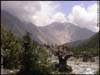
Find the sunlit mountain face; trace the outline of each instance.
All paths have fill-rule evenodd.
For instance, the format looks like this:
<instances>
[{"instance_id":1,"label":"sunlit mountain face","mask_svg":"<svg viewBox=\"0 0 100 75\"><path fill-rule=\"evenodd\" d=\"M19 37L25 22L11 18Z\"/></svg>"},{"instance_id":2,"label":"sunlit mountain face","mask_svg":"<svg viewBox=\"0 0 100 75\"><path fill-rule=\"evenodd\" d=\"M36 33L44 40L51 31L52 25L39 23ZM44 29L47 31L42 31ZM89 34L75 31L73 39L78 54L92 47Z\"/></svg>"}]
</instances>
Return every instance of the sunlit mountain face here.
<instances>
[{"instance_id":1,"label":"sunlit mountain face","mask_svg":"<svg viewBox=\"0 0 100 75\"><path fill-rule=\"evenodd\" d=\"M81 28L70 23L62 23L56 22L54 23L53 23L49 25L44 27L40 27L41 30L42 28L42 30L45 34L46 35L50 36L51 38L49 39L56 38L58 40L56 44L58 43L61 44L67 43L78 40L82 40L90 37L95 33L85 28Z\"/></svg>"}]
</instances>

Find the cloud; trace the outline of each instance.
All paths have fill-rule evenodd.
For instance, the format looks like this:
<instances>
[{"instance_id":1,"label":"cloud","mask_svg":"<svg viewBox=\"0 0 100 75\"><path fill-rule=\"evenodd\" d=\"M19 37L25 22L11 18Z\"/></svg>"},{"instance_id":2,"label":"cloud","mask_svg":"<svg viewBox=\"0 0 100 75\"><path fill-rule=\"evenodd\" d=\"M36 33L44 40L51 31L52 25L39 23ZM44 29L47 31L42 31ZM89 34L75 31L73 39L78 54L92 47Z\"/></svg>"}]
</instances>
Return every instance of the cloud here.
<instances>
[{"instance_id":1,"label":"cloud","mask_svg":"<svg viewBox=\"0 0 100 75\"><path fill-rule=\"evenodd\" d=\"M33 19L36 21L34 21L37 25L42 26L44 26L50 24L51 22L52 15L54 14L56 9L58 6L59 5L54 5L53 2L47 1L49 2L45 1L47 2L40 2L41 8L41 10L34 15L36 16L33 16Z\"/></svg>"},{"instance_id":2,"label":"cloud","mask_svg":"<svg viewBox=\"0 0 100 75\"><path fill-rule=\"evenodd\" d=\"M62 23L67 22L67 20L66 15L61 12L57 12L53 17L51 22L61 22Z\"/></svg>"},{"instance_id":3,"label":"cloud","mask_svg":"<svg viewBox=\"0 0 100 75\"><path fill-rule=\"evenodd\" d=\"M16 16L21 19L21 20L26 21L28 22L32 20L31 17L32 16L38 11L39 11L41 7L40 6L39 2L35 2L34 0L34 2L30 1L26 2L28 1L2 1L1 4L1 9L5 10Z\"/></svg>"},{"instance_id":4,"label":"cloud","mask_svg":"<svg viewBox=\"0 0 100 75\"><path fill-rule=\"evenodd\" d=\"M13 14L22 20L22 21L31 22L37 25L38 26L44 26L48 24L49 24L51 15L55 12L54 11L58 6L59 5L55 5L53 2L49 1L41 2L43 1L2 1L1 3L1 7L2 9L7 11L11 13L12 14Z\"/></svg>"},{"instance_id":5,"label":"cloud","mask_svg":"<svg viewBox=\"0 0 100 75\"><path fill-rule=\"evenodd\" d=\"M81 27L87 28L95 32L96 32L100 29L97 27L97 4L92 4L94 5L89 6L86 8L82 6L76 5L72 8L72 12L68 15L68 21L77 25Z\"/></svg>"},{"instance_id":6,"label":"cloud","mask_svg":"<svg viewBox=\"0 0 100 75\"><path fill-rule=\"evenodd\" d=\"M82 27L87 28L93 31L98 31L99 29L99 27L97 27L97 4L92 4L94 5L88 6L86 9L85 6L83 4L79 5L76 5L72 7L72 10L70 14L68 15L62 12L61 11L57 12L57 8L61 7L60 6L60 3L56 3L55 5L55 2L49 1L1 1L1 9L5 10L11 13L12 14L13 14L23 21L28 22L30 22L38 26L45 26L53 22L62 22L60 23L66 22L70 22L76 24L78 26Z\"/></svg>"}]
</instances>

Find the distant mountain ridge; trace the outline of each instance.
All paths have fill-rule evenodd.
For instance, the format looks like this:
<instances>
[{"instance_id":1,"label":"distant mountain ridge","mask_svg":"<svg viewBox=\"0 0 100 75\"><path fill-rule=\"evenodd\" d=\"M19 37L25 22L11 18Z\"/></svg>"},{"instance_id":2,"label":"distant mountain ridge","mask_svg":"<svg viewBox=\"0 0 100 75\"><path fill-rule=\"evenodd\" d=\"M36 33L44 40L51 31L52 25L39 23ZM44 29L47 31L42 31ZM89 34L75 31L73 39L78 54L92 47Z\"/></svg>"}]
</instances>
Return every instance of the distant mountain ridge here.
<instances>
[{"instance_id":1,"label":"distant mountain ridge","mask_svg":"<svg viewBox=\"0 0 100 75\"><path fill-rule=\"evenodd\" d=\"M24 35L25 35L26 32L28 32L32 34L32 39L36 41L41 44L57 45L59 45L70 42L78 40L81 40L86 39L90 37L94 34L95 34L95 33L87 29L83 28L81 28L70 23L63 23L55 22L47 26L41 27L39 27L35 26L35 24L23 22L15 16L4 10L1 10L1 26L3 26L7 28L9 30L14 33L14 35L21 37Z\"/></svg>"},{"instance_id":2,"label":"distant mountain ridge","mask_svg":"<svg viewBox=\"0 0 100 75\"><path fill-rule=\"evenodd\" d=\"M53 37L59 40L59 44L60 43L62 44L67 43L78 40L83 40L88 38L95 34L95 33L87 29L83 28L81 28L70 23L61 23L55 22L49 25L44 27L40 27L41 30L46 34L53 38Z\"/></svg>"},{"instance_id":3,"label":"distant mountain ridge","mask_svg":"<svg viewBox=\"0 0 100 75\"><path fill-rule=\"evenodd\" d=\"M88 39L76 41L64 44L71 48L73 47L74 48L80 47L89 48L99 48L99 37L100 31L98 32Z\"/></svg>"},{"instance_id":4,"label":"distant mountain ridge","mask_svg":"<svg viewBox=\"0 0 100 75\"><path fill-rule=\"evenodd\" d=\"M32 39L36 41L41 42L41 40L39 38L39 33L38 28L34 25L30 23L26 23L21 21L15 16L14 16L6 11L2 10L1 13L1 26L7 27L5 28L8 30L9 30L15 34L13 35L19 36L17 37L21 37L27 33L25 32L28 32L32 34Z\"/></svg>"}]
</instances>

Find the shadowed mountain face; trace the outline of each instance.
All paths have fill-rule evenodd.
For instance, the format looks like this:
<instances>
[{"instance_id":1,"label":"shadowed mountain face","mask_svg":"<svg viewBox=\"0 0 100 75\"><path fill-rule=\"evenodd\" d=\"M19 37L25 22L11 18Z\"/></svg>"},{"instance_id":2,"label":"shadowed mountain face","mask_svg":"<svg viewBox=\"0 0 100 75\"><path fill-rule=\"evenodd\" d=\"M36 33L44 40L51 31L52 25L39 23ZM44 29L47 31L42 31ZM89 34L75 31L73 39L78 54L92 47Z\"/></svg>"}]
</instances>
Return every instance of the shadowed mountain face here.
<instances>
[{"instance_id":1,"label":"shadowed mountain face","mask_svg":"<svg viewBox=\"0 0 100 75\"><path fill-rule=\"evenodd\" d=\"M66 43L78 40L81 40L86 39L90 37L95 33L87 29L83 28L81 28L70 23L61 23L55 22L47 26L41 27L37 27L33 24L31 23L27 23L23 21L22 21L16 17L6 11L2 10L1 11L1 25L5 27L9 30L14 33L14 35L18 36L19 37L23 37L21 36L25 35L26 32L28 32L32 34L32 39L36 41L41 44L45 44L44 43L52 45L53 43L53 45L57 44L55 45L60 45Z\"/></svg>"},{"instance_id":2,"label":"shadowed mountain face","mask_svg":"<svg viewBox=\"0 0 100 75\"><path fill-rule=\"evenodd\" d=\"M83 43L84 46L90 48L99 48L99 35L100 31L94 35L87 40L87 41Z\"/></svg>"},{"instance_id":3,"label":"shadowed mountain face","mask_svg":"<svg viewBox=\"0 0 100 75\"><path fill-rule=\"evenodd\" d=\"M1 12L1 26L6 27L6 29L12 32L13 33L15 33L13 34L19 37L21 37L27 33L25 32L28 32L32 34L32 39L40 43L42 43L42 41L40 39L40 35L37 27L34 25L30 23L26 23L21 21L16 17L9 13L3 10Z\"/></svg>"},{"instance_id":4,"label":"shadowed mountain face","mask_svg":"<svg viewBox=\"0 0 100 75\"><path fill-rule=\"evenodd\" d=\"M96 33L91 37L89 38L84 40L80 40L72 42L65 44L66 45L70 47L75 47L73 48L78 47L93 48L99 48L99 35L100 31Z\"/></svg>"}]
</instances>

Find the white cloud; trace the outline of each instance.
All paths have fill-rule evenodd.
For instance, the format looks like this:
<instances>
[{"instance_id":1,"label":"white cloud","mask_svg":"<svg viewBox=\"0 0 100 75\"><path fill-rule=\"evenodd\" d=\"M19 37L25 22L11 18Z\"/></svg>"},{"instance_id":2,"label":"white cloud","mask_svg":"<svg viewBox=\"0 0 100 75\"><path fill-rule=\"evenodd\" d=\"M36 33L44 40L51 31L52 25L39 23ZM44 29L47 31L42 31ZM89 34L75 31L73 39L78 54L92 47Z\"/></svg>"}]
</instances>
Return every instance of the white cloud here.
<instances>
[{"instance_id":1,"label":"white cloud","mask_svg":"<svg viewBox=\"0 0 100 75\"><path fill-rule=\"evenodd\" d=\"M37 25L38 26L44 26L48 24L49 24L50 20L50 18L54 12L54 10L60 5L55 5L53 2L49 1L43 1L45 2L41 1L2 1L1 4L1 8L8 11L16 16L22 20L22 21L31 22Z\"/></svg>"},{"instance_id":2,"label":"white cloud","mask_svg":"<svg viewBox=\"0 0 100 75\"><path fill-rule=\"evenodd\" d=\"M87 7L87 8L77 5L76 5L72 8L72 12L68 15L68 21L73 23L81 27L87 28L93 31L97 31L96 32L100 29L97 27L97 4L93 4L93 5Z\"/></svg>"},{"instance_id":3,"label":"white cloud","mask_svg":"<svg viewBox=\"0 0 100 75\"><path fill-rule=\"evenodd\" d=\"M26 22L31 21L31 16L35 14L36 12L40 10L40 6L39 2L35 2L34 0L34 2L30 1L26 2L28 1L2 1L1 3L1 7L2 9L7 11L11 13L12 14L13 14L19 18L24 21L28 21Z\"/></svg>"},{"instance_id":4,"label":"white cloud","mask_svg":"<svg viewBox=\"0 0 100 75\"><path fill-rule=\"evenodd\" d=\"M58 5L54 5L52 2L48 1L49 2L45 1L47 2L40 2L41 8L41 10L36 13L34 17L33 15L33 19L36 20L34 22L39 26L44 26L50 24L51 22L52 15L55 13L55 9L59 6Z\"/></svg>"},{"instance_id":5,"label":"white cloud","mask_svg":"<svg viewBox=\"0 0 100 75\"><path fill-rule=\"evenodd\" d=\"M72 9L71 13L67 16L65 15L68 13L65 14L60 11L58 12L56 11L59 6L60 8L60 4L50 1L43 1L45 2L41 1L2 1L1 4L1 9L7 10L8 11L16 16L22 20L22 21L31 22L38 26L44 26L49 24L53 22L62 22L60 23L66 22L70 22L75 24L81 27L87 28L93 31L97 31L100 29L97 26L97 4L94 4L85 8L83 4L79 5L75 5Z\"/></svg>"},{"instance_id":6,"label":"white cloud","mask_svg":"<svg viewBox=\"0 0 100 75\"><path fill-rule=\"evenodd\" d=\"M52 19L51 22L61 22L62 23L67 22L66 15L61 12L59 12L55 14Z\"/></svg>"}]
</instances>

